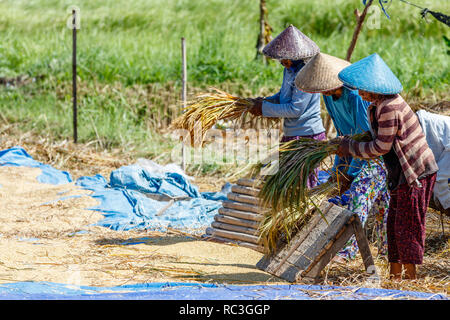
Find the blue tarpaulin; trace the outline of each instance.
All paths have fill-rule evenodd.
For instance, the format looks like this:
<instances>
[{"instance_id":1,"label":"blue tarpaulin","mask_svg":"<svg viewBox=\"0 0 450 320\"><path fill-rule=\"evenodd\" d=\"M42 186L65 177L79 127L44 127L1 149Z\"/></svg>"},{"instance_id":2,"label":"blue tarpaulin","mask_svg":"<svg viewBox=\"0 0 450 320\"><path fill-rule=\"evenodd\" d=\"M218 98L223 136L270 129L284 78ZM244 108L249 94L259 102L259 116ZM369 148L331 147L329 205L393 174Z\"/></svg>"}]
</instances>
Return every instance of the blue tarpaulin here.
<instances>
[{"instance_id":1,"label":"blue tarpaulin","mask_svg":"<svg viewBox=\"0 0 450 320\"><path fill-rule=\"evenodd\" d=\"M369 300L383 298L396 299L449 300L444 294L425 293L409 291L368 288L308 285L224 285L201 283L185 283L177 282L133 284L113 287L100 287L80 286L47 282L17 282L13 283L0 284L0 299L14 299L69 300L135 300L139 299L156 300L284 300L288 299L305 300L331 299L336 300Z\"/></svg>"},{"instance_id":2,"label":"blue tarpaulin","mask_svg":"<svg viewBox=\"0 0 450 320\"><path fill-rule=\"evenodd\" d=\"M188 197L197 198L201 196L198 188L190 183L187 178L178 173L173 172L169 172L162 174L157 173L153 174L142 167L137 165L132 165L128 166L124 166L112 172L110 176L110 183L111 187L125 188L145 193L166 195L172 197Z\"/></svg>"},{"instance_id":3,"label":"blue tarpaulin","mask_svg":"<svg viewBox=\"0 0 450 320\"><path fill-rule=\"evenodd\" d=\"M119 168L111 173L109 183L101 174L90 177L81 177L75 183L85 189L94 191L92 197L99 200L100 204L89 209L101 212L106 217L96 224L116 230L145 229L163 231L169 228L190 230L203 228L209 226L221 205L220 200L226 196L224 192L214 193L207 193L204 198L196 187L189 182L185 177L177 173L153 174L138 166L133 165ZM159 194L174 197L191 197L186 200L180 200L170 203L166 201L158 201L148 197L144 194Z\"/></svg>"},{"instance_id":4,"label":"blue tarpaulin","mask_svg":"<svg viewBox=\"0 0 450 320\"><path fill-rule=\"evenodd\" d=\"M1 151L0 152L0 166L20 166L40 168L43 172L37 178L38 182L53 184L57 185L72 182L72 177L68 172L55 169L49 165L43 164L33 159L23 148L19 147L15 147Z\"/></svg>"},{"instance_id":5,"label":"blue tarpaulin","mask_svg":"<svg viewBox=\"0 0 450 320\"><path fill-rule=\"evenodd\" d=\"M196 198L201 198L219 201L227 199L226 194L231 191L231 183L226 183L220 192L204 192L200 193L197 186L193 185L186 176L176 172L163 172L165 173L152 172L141 166L137 165L132 165L128 166L124 166L112 172L110 176L110 181L109 186L114 187L138 191L147 194L155 194L164 195L173 198L181 198L185 197Z\"/></svg>"}]
</instances>

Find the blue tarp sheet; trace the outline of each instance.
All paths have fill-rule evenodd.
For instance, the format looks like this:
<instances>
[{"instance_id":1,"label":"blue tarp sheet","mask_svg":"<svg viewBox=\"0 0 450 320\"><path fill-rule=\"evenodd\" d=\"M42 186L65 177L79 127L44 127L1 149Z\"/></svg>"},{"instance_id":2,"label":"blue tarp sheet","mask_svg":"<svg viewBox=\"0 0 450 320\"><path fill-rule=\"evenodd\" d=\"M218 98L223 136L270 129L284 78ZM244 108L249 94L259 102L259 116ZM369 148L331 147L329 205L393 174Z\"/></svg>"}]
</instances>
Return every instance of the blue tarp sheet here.
<instances>
[{"instance_id":1,"label":"blue tarp sheet","mask_svg":"<svg viewBox=\"0 0 450 320\"><path fill-rule=\"evenodd\" d=\"M79 286L46 282L17 282L0 285L0 299L6 300L35 299L48 300L53 299L84 300L88 299L105 300L147 299L152 300L287 300L313 300L324 299L367 300L383 298L396 299L410 299L449 300L445 295L408 291L365 288L310 285L223 285L196 283L183 283L177 282L136 284L111 287L99 287Z\"/></svg>"},{"instance_id":2,"label":"blue tarp sheet","mask_svg":"<svg viewBox=\"0 0 450 320\"><path fill-rule=\"evenodd\" d=\"M204 198L198 191L197 187L191 184L182 176L175 173L170 173L163 176L153 176L145 170L136 166L129 166L120 168L112 172L109 184L103 176L97 175L90 177L81 177L75 183L85 189L94 191L92 198L100 200L100 205L88 209L99 211L106 217L98 222L98 225L117 230L143 229L165 231L168 227L188 231L199 229L209 226L221 205L220 200L226 197L225 192L207 194ZM168 202L155 200L148 197L142 192L168 195L174 197L188 196L192 199L175 201L169 206Z\"/></svg>"},{"instance_id":3,"label":"blue tarp sheet","mask_svg":"<svg viewBox=\"0 0 450 320\"><path fill-rule=\"evenodd\" d=\"M1 151L0 152L0 166L17 166L34 167L39 168L43 171L37 178L38 182L53 184L57 185L72 182L72 177L68 172L64 171L57 170L50 166L39 162L33 159L23 148L19 147L15 147Z\"/></svg>"},{"instance_id":4,"label":"blue tarp sheet","mask_svg":"<svg viewBox=\"0 0 450 320\"><path fill-rule=\"evenodd\" d=\"M170 172L163 174L152 174L142 167L135 165L130 165L128 166L124 166L112 172L110 176L110 183L111 187L125 188L145 193L156 194L163 194L172 197L190 197L195 198L202 197L197 187L191 184L185 177L178 173Z\"/></svg>"},{"instance_id":5,"label":"blue tarp sheet","mask_svg":"<svg viewBox=\"0 0 450 320\"><path fill-rule=\"evenodd\" d=\"M200 193L197 186L193 185L186 176L176 172L154 173L138 165L130 165L128 166L124 166L112 172L110 176L110 181L109 185L114 188L118 188L138 191L142 193L165 195L174 198L190 197L191 198L201 198L218 201L222 200L226 200L226 193L231 192L231 184L227 183L220 192L204 192Z\"/></svg>"}]
</instances>

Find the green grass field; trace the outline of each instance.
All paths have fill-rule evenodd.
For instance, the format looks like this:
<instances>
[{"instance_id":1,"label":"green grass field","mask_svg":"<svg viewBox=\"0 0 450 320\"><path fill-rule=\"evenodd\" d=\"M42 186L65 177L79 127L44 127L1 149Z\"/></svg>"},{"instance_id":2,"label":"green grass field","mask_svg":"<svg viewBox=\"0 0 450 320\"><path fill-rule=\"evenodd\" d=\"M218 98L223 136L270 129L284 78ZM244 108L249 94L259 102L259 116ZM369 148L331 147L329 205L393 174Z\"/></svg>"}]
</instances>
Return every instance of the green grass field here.
<instances>
[{"instance_id":1,"label":"green grass field","mask_svg":"<svg viewBox=\"0 0 450 320\"><path fill-rule=\"evenodd\" d=\"M71 101L71 31L65 24L70 17L69 8L73 4L81 9L81 26L78 37L79 114L79 141L84 142L95 141L100 148L118 147L150 157L158 154L162 147L170 147L160 135L160 129L169 122L172 115L178 113L181 82L181 60L180 37L186 37L188 65L188 89L190 93L213 86L238 94L248 96L267 94L277 91L281 81L281 67L276 61L266 65L255 59L258 30L259 1L215 0L211 1L187 0L149 1L75 0L67 1L45 0L0 0L0 77L14 77L20 75L39 77L36 81L20 87L0 87L0 128L7 123L19 123L22 130L53 137L55 140L70 139L72 132ZM449 99L449 57L443 36L450 38L450 28L429 16L429 23L420 18L420 10L395 0L388 9L392 20L380 15L380 29L364 29L351 60L356 61L375 52L381 55L403 83L405 97L431 103ZM353 10L364 8L360 0L296 0L280 1L268 0L269 20L274 37L289 24L293 24L317 42L323 52L344 58L352 36L355 24ZM415 0L416 4L450 14L450 1Z\"/></svg>"}]
</instances>

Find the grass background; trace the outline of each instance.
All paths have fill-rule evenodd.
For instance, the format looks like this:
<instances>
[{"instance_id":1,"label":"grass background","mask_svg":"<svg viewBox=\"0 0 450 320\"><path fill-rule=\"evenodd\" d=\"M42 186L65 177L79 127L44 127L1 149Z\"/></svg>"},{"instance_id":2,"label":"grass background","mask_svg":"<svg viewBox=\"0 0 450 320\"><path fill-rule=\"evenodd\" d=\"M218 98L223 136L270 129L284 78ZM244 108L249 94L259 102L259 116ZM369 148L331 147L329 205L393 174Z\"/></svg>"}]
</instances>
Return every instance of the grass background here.
<instances>
[{"instance_id":1,"label":"grass background","mask_svg":"<svg viewBox=\"0 0 450 320\"><path fill-rule=\"evenodd\" d=\"M0 127L13 123L24 132L29 131L57 140L70 139L72 134L71 99L71 30L66 27L71 4L81 9L81 28L78 34L79 126L79 142L92 142L100 149L117 148L142 156L153 157L172 146L161 134L173 115L178 113L181 82L181 60L180 37L186 37L188 65L188 90L190 95L199 90L214 86L239 95L252 96L273 93L279 89L282 74L280 64L273 62L266 65L255 59L259 12L259 1L217 0L208 1L190 0L145 1L105 0L73 0L67 1L45 0L0 0L0 77L14 77L20 75L38 77L36 81L20 87L0 87ZM375 52L381 55L404 85L404 95L408 100L431 103L449 99L449 57L443 36L450 38L450 28L429 16L429 23L420 18L420 10L395 0L388 7L391 20L380 14L380 29L363 28L351 61L356 61ZM274 37L292 23L315 41L323 52L344 58L355 27L354 9L363 10L361 0L290 0L284 1L266 0ZM450 1L415 0L416 4L450 14Z\"/></svg>"}]
</instances>

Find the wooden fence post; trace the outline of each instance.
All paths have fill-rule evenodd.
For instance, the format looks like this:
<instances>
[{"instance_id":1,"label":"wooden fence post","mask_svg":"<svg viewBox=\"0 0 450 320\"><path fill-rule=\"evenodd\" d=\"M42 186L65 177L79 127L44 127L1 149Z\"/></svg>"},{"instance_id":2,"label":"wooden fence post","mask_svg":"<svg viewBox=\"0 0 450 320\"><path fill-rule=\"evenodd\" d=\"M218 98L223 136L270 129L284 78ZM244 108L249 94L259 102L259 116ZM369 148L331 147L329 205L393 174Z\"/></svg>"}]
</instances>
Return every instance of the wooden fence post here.
<instances>
[{"instance_id":1,"label":"wooden fence post","mask_svg":"<svg viewBox=\"0 0 450 320\"><path fill-rule=\"evenodd\" d=\"M73 41L72 64L72 69L73 103L73 135L74 143L77 143L77 106L77 64L76 58L77 40L77 27L76 10L72 9L73 21L73 26L72 33Z\"/></svg>"},{"instance_id":2,"label":"wooden fence post","mask_svg":"<svg viewBox=\"0 0 450 320\"><path fill-rule=\"evenodd\" d=\"M259 26L260 31L257 40L256 48L257 50L255 59L262 58L263 62L267 63L268 61L266 57L262 52L264 47L271 41L271 33L272 29L268 22L268 11L265 0L260 0L259 9L260 9Z\"/></svg>"},{"instance_id":3,"label":"wooden fence post","mask_svg":"<svg viewBox=\"0 0 450 320\"><path fill-rule=\"evenodd\" d=\"M182 98L183 110L187 105L187 72L186 57L186 53L185 38L183 37L181 38L182 60L182 91L181 98ZM184 145L184 141L182 141L182 167L184 172L186 170L186 166Z\"/></svg>"}]
</instances>

